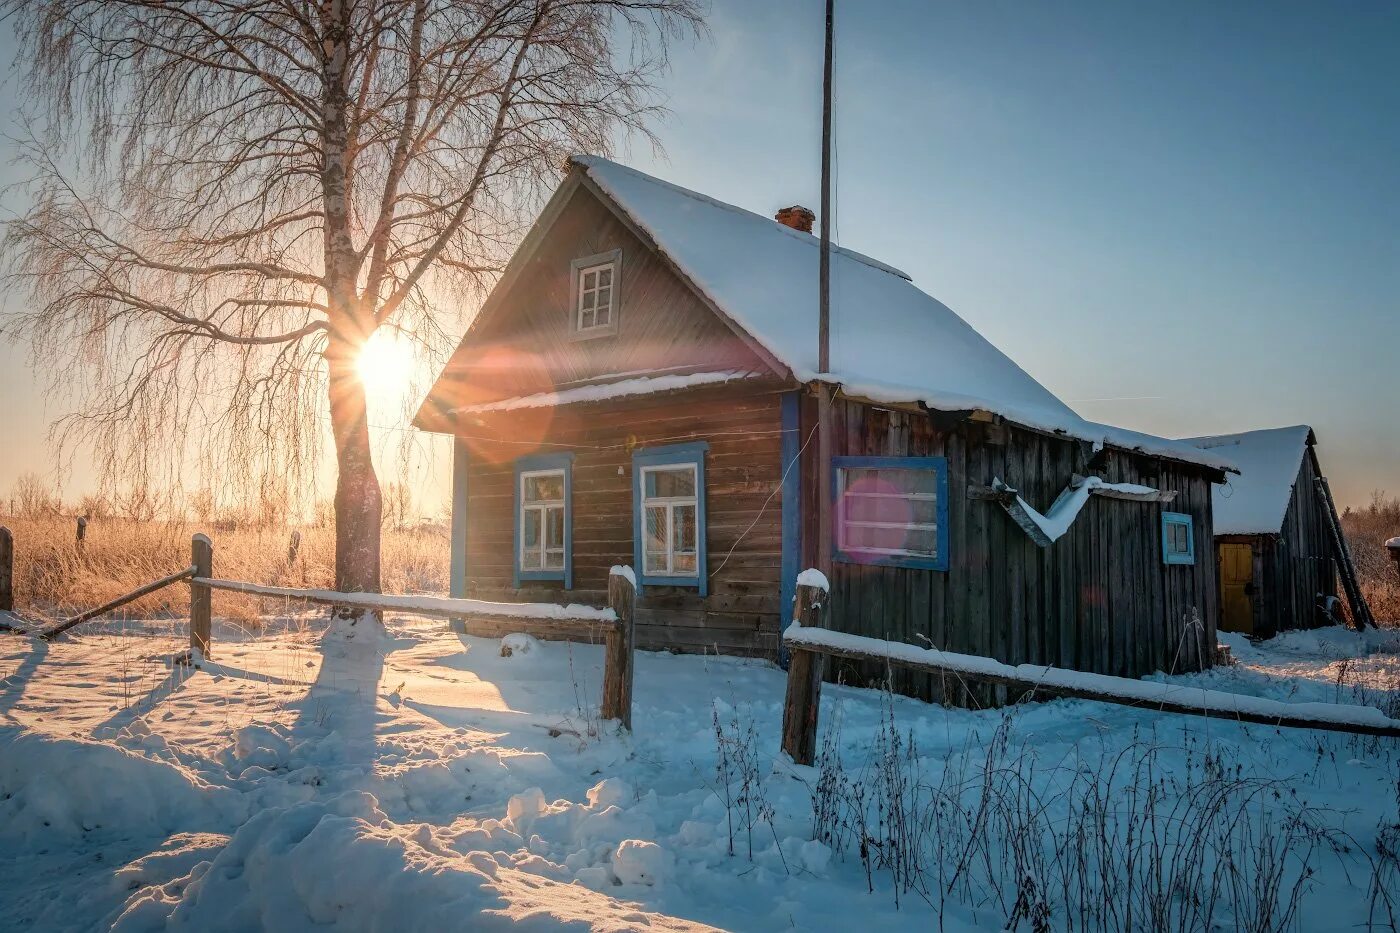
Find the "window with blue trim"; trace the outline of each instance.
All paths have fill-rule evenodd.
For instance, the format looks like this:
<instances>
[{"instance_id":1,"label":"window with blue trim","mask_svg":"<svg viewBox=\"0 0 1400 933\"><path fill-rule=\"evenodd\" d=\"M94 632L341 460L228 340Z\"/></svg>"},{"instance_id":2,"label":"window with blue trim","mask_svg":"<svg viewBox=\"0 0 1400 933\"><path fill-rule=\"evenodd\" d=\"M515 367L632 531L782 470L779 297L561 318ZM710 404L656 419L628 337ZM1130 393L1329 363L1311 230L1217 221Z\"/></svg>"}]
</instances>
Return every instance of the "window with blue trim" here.
<instances>
[{"instance_id":1,"label":"window with blue trim","mask_svg":"<svg viewBox=\"0 0 1400 933\"><path fill-rule=\"evenodd\" d=\"M835 558L847 562L941 570L947 570L949 562L949 540L947 514L947 459L942 457L835 457L833 463L835 534Z\"/></svg>"},{"instance_id":2,"label":"window with blue trim","mask_svg":"<svg viewBox=\"0 0 1400 933\"><path fill-rule=\"evenodd\" d=\"M514 567L515 585L532 580L563 580L566 588L572 588L572 453L519 458L515 463L515 530Z\"/></svg>"},{"instance_id":3,"label":"window with blue trim","mask_svg":"<svg viewBox=\"0 0 1400 933\"><path fill-rule=\"evenodd\" d=\"M636 450L633 459L634 558L640 573L640 585L697 586L702 596L707 595L704 455L709 446L705 441Z\"/></svg>"},{"instance_id":4,"label":"window with blue trim","mask_svg":"<svg viewBox=\"0 0 1400 933\"><path fill-rule=\"evenodd\" d=\"M1162 538L1163 560L1164 564L1191 565L1195 563L1193 520L1190 514L1171 512L1162 512Z\"/></svg>"}]
</instances>

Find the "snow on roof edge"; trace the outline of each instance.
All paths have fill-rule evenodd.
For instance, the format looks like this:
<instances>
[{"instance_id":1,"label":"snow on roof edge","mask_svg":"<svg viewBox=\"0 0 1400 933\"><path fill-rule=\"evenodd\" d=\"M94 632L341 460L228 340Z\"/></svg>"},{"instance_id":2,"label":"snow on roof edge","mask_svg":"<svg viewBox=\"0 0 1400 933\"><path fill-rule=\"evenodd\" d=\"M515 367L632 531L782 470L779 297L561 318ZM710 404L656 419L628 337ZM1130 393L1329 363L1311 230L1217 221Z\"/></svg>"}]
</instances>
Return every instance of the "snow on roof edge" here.
<instances>
[{"instance_id":1,"label":"snow on roof edge","mask_svg":"<svg viewBox=\"0 0 1400 933\"><path fill-rule=\"evenodd\" d=\"M641 376L602 383L593 383L560 390L513 397L450 409L450 414L469 414L487 412L552 407L659 393L698 386L720 384L741 379L755 378L758 374L747 371L727 371L694 373L679 375Z\"/></svg>"},{"instance_id":2,"label":"snow on roof edge","mask_svg":"<svg viewBox=\"0 0 1400 933\"><path fill-rule=\"evenodd\" d=\"M1078 425L1064 425L1062 417L972 396L930 392L909 387L853 380L843 381L838 374L826 374L825 380L839 384L844 394L890 404L916 402L941 411L986 410L1024 427L1045 433L1076 438L1102 446L1200 465L1226 472L1240 473L1234 461L1183 442L1109 425L1092 422L1080 418ZM808 381L819 378L816 374L802 374Z\"/></svg>"}]
</instances>

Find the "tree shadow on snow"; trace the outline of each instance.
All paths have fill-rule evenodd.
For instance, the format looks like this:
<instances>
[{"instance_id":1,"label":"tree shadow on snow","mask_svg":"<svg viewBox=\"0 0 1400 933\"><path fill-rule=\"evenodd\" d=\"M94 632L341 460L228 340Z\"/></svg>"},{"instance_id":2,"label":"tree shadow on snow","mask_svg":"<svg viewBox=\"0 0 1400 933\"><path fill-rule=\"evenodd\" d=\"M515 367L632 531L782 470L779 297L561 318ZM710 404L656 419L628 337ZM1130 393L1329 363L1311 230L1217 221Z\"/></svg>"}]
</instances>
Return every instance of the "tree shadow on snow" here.
<instances>
[{"instance_id":1,"label":"tree shadow on snow","mask_svg":"<svg viewBox=\"0 0 1400 933\"><path fill-rule=\"evenodd\" d=\"M6 644L19 645L28 641L29 652L14 673L0 680L0 714L7 714L18 702L23 695L31 679L48 654L49 647L48 642L38 638L26 638L22 635L7 639Z\"/></svg>"},{"instance_id":2,"label":"tree shadow on snow","mask_svg":"<svg viewBox=\"0 0 1400 933\"><path fill-rule=\"evenodd\" d=\"M385 716L378 711L379 689L386 653L395 647L394 641L377 621L367 616L357 622L336 618L322 635L318 651L322 658L317 675L303 698L289 705L298 712L291 726L293 743L316 742L320 747L315 757L319 763L335 768L372 773L376 756L376 734Z\"/></svg>"}]
</instances>

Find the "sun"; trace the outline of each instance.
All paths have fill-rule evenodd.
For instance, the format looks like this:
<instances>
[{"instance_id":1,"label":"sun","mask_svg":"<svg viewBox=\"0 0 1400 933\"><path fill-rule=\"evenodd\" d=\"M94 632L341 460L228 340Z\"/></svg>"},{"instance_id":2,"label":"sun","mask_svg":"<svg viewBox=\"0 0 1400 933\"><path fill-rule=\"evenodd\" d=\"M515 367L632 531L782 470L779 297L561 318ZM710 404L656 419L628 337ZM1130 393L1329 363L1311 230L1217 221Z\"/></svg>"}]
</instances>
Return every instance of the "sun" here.
<instances>
[{"instance_id":1,"label":"sun","mask_svg":"<svg viewBox=\"0 0 1400 933\"><path fill-rule=\"evenodd\" d=\"M371 402L386 403L396 403L401 401L411 388L416 362L413 342L395 331L381 330L374 333L364 345L357 362L357 371Z\"/></svg>"}]
</instances>

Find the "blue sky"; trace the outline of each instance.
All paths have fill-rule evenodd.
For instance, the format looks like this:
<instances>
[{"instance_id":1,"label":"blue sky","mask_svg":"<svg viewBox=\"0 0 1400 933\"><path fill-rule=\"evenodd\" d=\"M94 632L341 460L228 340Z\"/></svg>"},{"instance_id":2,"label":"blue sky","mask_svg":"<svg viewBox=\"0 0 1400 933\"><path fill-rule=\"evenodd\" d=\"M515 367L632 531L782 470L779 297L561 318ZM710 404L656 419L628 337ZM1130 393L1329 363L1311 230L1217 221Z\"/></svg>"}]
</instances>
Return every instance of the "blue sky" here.
<instances>
[{"instance_id":1,"label":"blue sky","mask_svg":"<svg viewBox=\"0 0 1400 933\"><path fill-rule=\"evenodd\" d=\"M1373 489L1400 489L1400 119L1400 3L877 2L837 1L838 241L900 267L1088 417L1167 435L1199 434L1307 422L1319 431L1321 456L1341 502L1361 504ZM635 144L626 160L671 180L763 213L794 202L818 206L821 0L715 1L707 39L677 47L664 86L672 113L657 129L666 155ZM23 469L44 467L44 452L28 440L44 428L33 381L14 367L22 353L0 346L0 393L20 403L0 406L0 436L23 441L0 449L0 491Z\"/></svg>"}]
</instances>

